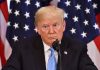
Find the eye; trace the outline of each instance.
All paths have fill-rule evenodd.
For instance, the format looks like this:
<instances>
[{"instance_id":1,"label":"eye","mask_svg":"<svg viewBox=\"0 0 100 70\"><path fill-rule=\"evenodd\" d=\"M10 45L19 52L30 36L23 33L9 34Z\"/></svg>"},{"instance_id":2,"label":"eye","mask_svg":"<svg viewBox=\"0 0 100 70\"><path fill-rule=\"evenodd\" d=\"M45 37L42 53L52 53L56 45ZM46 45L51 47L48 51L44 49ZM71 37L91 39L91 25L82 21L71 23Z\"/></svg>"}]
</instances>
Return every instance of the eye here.
<instances>
[{"instance_id":1,"label":"eye","mask_svg":"<svg viewBox=\"0 0 100 70\"><path fill-rule=\"evenodd\" d=\"M48 28L50 26L46 25L41 26L44 28Z\"/></svg>"},{"instance_id":2,"label":"eye","mask_svg":"<svg viewBox=\"0 0 100 70\"><path fill-rule=\"evenodd\" d=\"M53 27L57 27L55 28L59 27L59 23L55 23L54 25L53 23Z\"/></svg>"},{"instance_id":3,"label":"eye","mask_svg":"<svg viewBox=\"0 0 100 70\"><path fill-rule=\"evenodd\" d=\"M53 24L54 28L55 27L59 24L55 23L57 24Z\"/></svg>"}]
</instances>

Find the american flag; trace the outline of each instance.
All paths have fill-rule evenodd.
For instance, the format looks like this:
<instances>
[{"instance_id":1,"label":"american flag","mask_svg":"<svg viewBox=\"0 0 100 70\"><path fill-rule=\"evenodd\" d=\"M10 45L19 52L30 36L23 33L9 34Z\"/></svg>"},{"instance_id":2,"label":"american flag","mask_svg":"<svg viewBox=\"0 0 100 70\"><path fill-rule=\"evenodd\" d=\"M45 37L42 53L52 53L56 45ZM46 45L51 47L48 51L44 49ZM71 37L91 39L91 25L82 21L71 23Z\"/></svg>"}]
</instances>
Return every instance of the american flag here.
<instances>
[{"instance_id":1,"label":"american flag","mask_svg":"<svg viewBox=\"0 0 100 70\"><path fill-rule=\"evenodd\" d=\"M11 52L11 47L10 47L6 37L6 31L8 18L8 13L7 4L6 0L0 0L0 70L1 70L2 66L6 63L6 61L9 56Z\"/></svg>"},{"instance_id":2,"label":"american flag","mask_svg":"<svg viewBox=\"0 0 100 70\"><path fill-rule=\"evenodd\" d=\"M98 68L100 70L100 63L98 63L100 59L100 29L97 23L96 24L96 19L94 10L98 8L98 5L95 3L91 1L93 0L59 0L58 7L59 7L65 10L65 14L64 17L65 15L66 25L66 29L65 34L72 37L72 38L76 38L80 40L81 41L85 42L88 46L88 53L91 58L92 60L93 58L93 61Z\"/></svg>"}]
</instances>

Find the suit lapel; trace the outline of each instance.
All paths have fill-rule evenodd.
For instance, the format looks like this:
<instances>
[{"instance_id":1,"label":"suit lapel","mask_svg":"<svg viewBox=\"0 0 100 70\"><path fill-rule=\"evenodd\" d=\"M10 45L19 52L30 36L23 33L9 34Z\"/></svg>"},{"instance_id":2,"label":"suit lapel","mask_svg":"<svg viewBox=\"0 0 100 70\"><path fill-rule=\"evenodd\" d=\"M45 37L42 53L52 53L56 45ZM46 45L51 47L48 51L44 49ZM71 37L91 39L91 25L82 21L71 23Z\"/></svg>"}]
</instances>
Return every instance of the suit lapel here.
<instances>
[{"instance_id":1,"label":"suit lapel","mask_svg":"<svg viewBox=\"0 0 100 70\"><path fill-rule=\"evenodd\" d=\"M37 52L37 54L35 58L36 58L36 62L37 70L46 70L45 62L44 51L43 49L38 49L40 50L37 50L36 54Z\"/></svg>"},{"instance_id":2,"label":"suit lapel","mask_svg":"<svg viewBox=\"0 0 100 70\"><path fill-rule=\"evenodd\" d=\"M68 39L67 39L63 37L61 43L60 47L61 53L61 61L60 63L60 58L59 60L60 56L58 56L58 63L57 67L58 69L56 70L61 70L60 68L61 66L62 70L64 70L65 70L66 64L67 59L66 59L68 56L67 57L68 53L68 41L69 43Z\"/></svg>"},{"instance_id":3,"label":"suit lapel","mask_svg":"<svg viewBox=\"0 0 100 70\"><path fill-rule=\"evenodd\" d=\"M39 38L37 37L39 39L35 40L35 48L34 46L35 49L34 50L36 54L35 59L36 66L36 70L46 70L45 59L44 53L44 49L42 41L40 37Z\"/></svg>"}]
</instances>

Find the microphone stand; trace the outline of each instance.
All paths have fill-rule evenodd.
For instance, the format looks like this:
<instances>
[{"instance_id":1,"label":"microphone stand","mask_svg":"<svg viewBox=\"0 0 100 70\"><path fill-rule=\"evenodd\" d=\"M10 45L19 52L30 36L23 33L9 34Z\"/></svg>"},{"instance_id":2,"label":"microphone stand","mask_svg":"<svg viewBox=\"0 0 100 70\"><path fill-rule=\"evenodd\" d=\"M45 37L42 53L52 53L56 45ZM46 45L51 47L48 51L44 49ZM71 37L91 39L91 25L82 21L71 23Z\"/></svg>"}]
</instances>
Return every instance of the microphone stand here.
<instances>
[{"instance_id":1,"label":"microphone stand","mask_svg":"<svg viewBox=\"0 0 100 70\"><path fill-rule=\"evenodd\" d=\"M59 58L59 66L60 68L58 69L62 70L62 65L61 58L61 54L60 45L59 48L58 54Z\"/></svg>"},{"instance_id":2,"label":"microphone stand","mask_svg":"<svg viewBox=\"0 0 100 70\"><path fill-rule=\"evenodd\" d=\"M62 70L62 65L61 56L61 52L60 45L58 39L55 40L57 41L54 41L52 45L54 49L58 52L58 69L61 70Z\"/></svg>"}]
</instances>

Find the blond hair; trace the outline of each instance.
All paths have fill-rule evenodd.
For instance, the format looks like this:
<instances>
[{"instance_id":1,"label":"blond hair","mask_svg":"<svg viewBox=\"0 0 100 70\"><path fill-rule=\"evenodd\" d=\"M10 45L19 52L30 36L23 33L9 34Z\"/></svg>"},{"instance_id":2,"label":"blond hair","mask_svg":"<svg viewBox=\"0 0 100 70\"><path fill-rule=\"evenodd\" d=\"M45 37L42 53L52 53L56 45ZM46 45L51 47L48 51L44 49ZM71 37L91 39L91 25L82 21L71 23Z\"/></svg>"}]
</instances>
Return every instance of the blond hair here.
<instances>
[{"instance_id":1,"label":"blond hair","mask_svg":"<svg viewBox=\"0 0 100 70\"><path fill-rule=\"evenodd\" d=\"M54 17L53 16L61 17L61 19L64 19L64 11L61 9L55 6L44 6L46 7L42 7L36 12L35 17L35 26L38 22L39 20L40 22L41 18L45 17L46 18L50 16Z\"/></svg>"}]
</instances>

